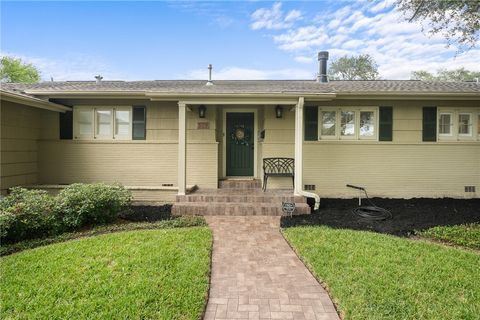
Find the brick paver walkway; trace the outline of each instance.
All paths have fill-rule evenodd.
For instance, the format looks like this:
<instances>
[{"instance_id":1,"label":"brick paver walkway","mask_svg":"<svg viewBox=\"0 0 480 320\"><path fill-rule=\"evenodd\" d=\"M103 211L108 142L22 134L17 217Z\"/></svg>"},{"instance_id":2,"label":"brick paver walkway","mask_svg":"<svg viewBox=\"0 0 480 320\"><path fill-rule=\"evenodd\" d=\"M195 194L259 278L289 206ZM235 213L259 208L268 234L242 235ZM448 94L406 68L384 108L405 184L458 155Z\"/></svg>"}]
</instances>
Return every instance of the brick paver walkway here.
<instances>
[{"instance_id":1,"label":"brick paver walkway","mask_svg":"<svg viewBox=\"0 0 480 320\"><path fill-rule=\"evenodd\" d=\"M213 231L214 236L212 269L210 295L205 316L206 319L339 319L330 297L294 253L280 233L279 228L279 217L253 216L240 217L210 216L206 218Z\"/></svg>"}]
</instances>

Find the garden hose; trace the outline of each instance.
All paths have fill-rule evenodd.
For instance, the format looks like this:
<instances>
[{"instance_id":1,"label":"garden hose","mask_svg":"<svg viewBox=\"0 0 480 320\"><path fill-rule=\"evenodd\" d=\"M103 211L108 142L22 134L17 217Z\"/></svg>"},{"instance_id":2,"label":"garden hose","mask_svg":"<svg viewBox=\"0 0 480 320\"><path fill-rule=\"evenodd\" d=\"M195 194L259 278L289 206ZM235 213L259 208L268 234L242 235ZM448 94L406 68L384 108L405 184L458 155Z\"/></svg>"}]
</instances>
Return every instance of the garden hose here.
<instances>
[{"instance_id":1,"label":"garden hose","mask_svg":"<svg viewBox=\"0 0 480 320\"><path fill-rule=\"evenodd\" d=\"M352 188L363 191L367 200L370 205L368 206L363 206L359 205L359 207L353 209L352 212L356 215L366 220L381 221L389 219L393 217L391 212L383 208L376 206L369 198L366 189L362 187L347 184L346 186Z\"/></svg>"}]
</instances>

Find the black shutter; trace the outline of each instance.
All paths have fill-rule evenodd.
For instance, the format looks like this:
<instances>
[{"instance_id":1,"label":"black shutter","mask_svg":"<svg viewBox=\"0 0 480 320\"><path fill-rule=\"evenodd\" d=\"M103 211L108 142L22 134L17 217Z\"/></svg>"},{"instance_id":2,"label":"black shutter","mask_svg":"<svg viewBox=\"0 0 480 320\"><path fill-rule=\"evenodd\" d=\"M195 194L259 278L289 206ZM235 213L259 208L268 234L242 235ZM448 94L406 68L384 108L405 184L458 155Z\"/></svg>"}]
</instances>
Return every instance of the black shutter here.
<instances>
[{"instance_id":1,"label":"black shutter","mask_svg":"<svg viewBox=\"0 0 480 320\"><path fill-rule=\"evenodd\" d=\"M135 106L133 107L132 124L132 139L135 140L145 140L146 138L146 110L145 106Z\"/></svg>"},{"instance_id":2,"label":"black shutter","mask_svg":"<svg viewBox=\"0 0 480 320\"><path fill-rule=\"evenodd\" d=\"M422 140L425 142L429 142L436 141L437 131L437 108L435 107L423 107L422 134Z\"/></svg>"},{"instance_id":3,"label":"black shutter","mask_svg":"<svg viewBox=\"0 0 480 320\"><path fill-rule=\"evenodd\" d=\"M318 107L316 106L306 106L304 112L304 140L307 141L317 141L318 139Z\"/></svg>"},{"instance_id":4,"label":"black shutter","mask_svg":"<svg viewBox=\"0 0 480 320\"><path fill-rule=\"evenodd\" d=\"M389 106L381 106L383 107L379 107L379 141L392 141L393 121L393 108Z\"/></svg>"},{"instance_id":5,"label":"black shutter","mask_svg":"<svg viewBox=\"0 0 480 320\"><path fill-rule=\"evenodd\" d=\"M60 139L65 140L69 140L73 139L73 112L71 111L67 111L64 113L59 113L59 119Z\"/></svg>"}]
</instances>

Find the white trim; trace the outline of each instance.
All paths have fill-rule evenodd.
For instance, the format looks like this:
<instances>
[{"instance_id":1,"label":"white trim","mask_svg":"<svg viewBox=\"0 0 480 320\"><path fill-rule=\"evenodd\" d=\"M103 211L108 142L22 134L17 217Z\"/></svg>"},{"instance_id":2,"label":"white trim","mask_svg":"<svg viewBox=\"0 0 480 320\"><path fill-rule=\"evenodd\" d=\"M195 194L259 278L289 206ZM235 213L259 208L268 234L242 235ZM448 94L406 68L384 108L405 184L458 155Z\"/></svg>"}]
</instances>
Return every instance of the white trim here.
<instances>
[{"instance_id":1,"label":"white trim","mask_svg":"<svg viewBox=\"0 0 480 320\"><path fill-rule=\"evenodd\" d=\"M30 97L20 94L3 90L0 90L0 99L3 100L21 104L28 106L46 110L64 113L67 111L72 111L72 108L33 97Z\"/></svg>"},{"instance_id":2,"label":"white trim","mask_svg":"<svg viewBox=\"0 0 480 320\"><path fill-rule=\"evenodd\" d=\"M133 127L133 107L114 107L113 124L113 138L116 140L132 140L133 132L132 133ZM116 122L117 118L116 115L117 111L128 111L129 113L129 125L128 134L116 134L117 120Z\"/></svg>"},{"instance_id":3,"label":"white trim","mask_svg":"<svg viewBox=\"0 0 480 320\"><path fill-rule=\"evenodd\" d=\"M132 122L133 110L132 106L122 105L118 106L114 105L78 105L73 107L73 139L76 140L132 140L132 128L133 124ZM130 115L130 127L128 136L124 135L115 135L115 119L116 121L115 113L117 109L125 111L129 109ZM102 110L111 112L111 123L110 134L106 135L97 135L97 117L96 112ZM91 134L85 135L87 134L82 135L78 132L79 128L78 122L79 116L79 112L82 110L88 110L91 112L92 120L92 130Z\"/></svg>"},{"instance_id":4,"label":"white trim","mask_svg":"<svg viewBox=\"0 0 480 320\"><path fill-rule=\"evenodd\" d=\"M222 178L228 178L226 172L226 141L227 137L226 128L226 113L254 113L254 161L253 178L258 178L257 166L258 154L258 143L259 145L258 136L258 108L245 108L239 107L237 108L224 108L222 111L223 126L222 157Z\"/></svg>"},{"instance_id":5,"label":"white trim","mask_svg":"<svg viewBox=\"0 0 480 320\"><path fill-rule=\"evenodd\" d=\"M477 133L478 127L478 118L480 115L480 109L474 108L458 108L439 107L437 110L437 119L436 124L437 138L437 142L449 142L456 141L461 142L476 141L480 141L480 134ZM451 135L444 134L440 134L440 114L450 114L452 123L451 128ZM463 134L459 133L459 115L466 114L470 115L470 132L467 134Z\"/></svg>"},{"instance_id":6,"label":"white trim","mask_svg":"<svg viewBox=\"0 0 480 320\"><path fill-rule=\"evenodd\" d=\"M304 115L304 98L300 97L298 102L295 108L295 142L294 146L295 150L294 157L295 175L294 180L294 191L295 195L301 195L301 191L303 188L303 153L304 131L304 123L303 119Z\"/></svg>"},{"instance_id":7,"label":"white trim","mask_svg":"<svg viewBox=\"0 0 480 320\"><path fill-rule=\"evenodd\" d=\"M446 139L451 138L453 137L454 127L454 112L438 112L437 120L438 126L437 131L438 129L438 137ZM450 116L450 123L449 125L450 133L440 133L440 128L441 124L440 120L442 115L446 115Z\"/></svg>"},{"instance_id":8,"label":"white trim","mask_svg":"<svg viewBox=\"0 0 480 320\"><path fill-rule=\"evenodd\" d=\"M186 118L187 107L185 104L178 102L179 118L179 127L178 134L179 132L178 141L178 195L186 195L186 177L187 149L186 151L187 146L186 142L187 138L187 116Z\"/></svg>"},{"instance_id":9,"label":"white trim","mask_svg":"<svg viewBox=\"0 0 480 320\"><path fill-rule=\"evenodd\" d=\"M355 106L345 107L339 106L335 107L331 106L318 106L318 141L325 141L378 141L379 137L379 106ZM374 112L374 136L360 136L360 112ZM344 112L352 112L352 110L355 114L354 131L354 135L348 136L343 136L340 134L341 128L341 113ZM330 112L332 111L336 112L335 119L335 135L329 136L322 135L322 124L323 126L322 112Z\"/></svg>"}]
</instances>

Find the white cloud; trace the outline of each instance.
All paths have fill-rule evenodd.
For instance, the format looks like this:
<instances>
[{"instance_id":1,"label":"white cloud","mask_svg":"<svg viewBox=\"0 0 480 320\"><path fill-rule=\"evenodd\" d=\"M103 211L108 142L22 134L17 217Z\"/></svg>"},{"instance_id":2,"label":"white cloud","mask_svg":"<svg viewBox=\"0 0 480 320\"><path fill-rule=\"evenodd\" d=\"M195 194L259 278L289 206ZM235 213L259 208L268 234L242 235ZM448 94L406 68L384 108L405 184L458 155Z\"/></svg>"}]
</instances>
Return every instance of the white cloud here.
<instances>
[{"instance_id":1,"label":"white cloud","mask_svg":"<svg viewBox=\"0 0 480 320\"><path fill-rule=\"evenodd\" d=\"M52 78L56 81L79 80L94 80L94 76L100 74L104 77L104 80L124 80L127 78L125 74L115 71L108 63L102 62L100 58L82 54L68 55L62 59L53 59L41 57L27 56L10 52L0 52L0 56L11 56L22 59L25 63L30 63L37 67L40 71L42 80L48 81Z\"/></svg>"},{"instance_id":2,"label":"white cloud","mask_svg":"<svg viewBox=\"0 0 480 320\"><path fill-rule=\"evenodd\" d=\"M313 79L315 75L311 70L290 68L273 70L265 70L248 68L244 68L232 66L219 69L220 70L214 70L212 74L213 81L218 80L256 80L279 79ZM186 74L180 75L177 77L183 79L202 80L207 80L208 75L205 69L197 69L189 72Z\"/></svg>"},{"instance_id":3,"label":"white cloud","mask_svg":"<svg viewBox=\"0 0 480 320\"><path fill-rule=\"evenodd\" d=\"M307 26L288 31L288 32L274 37L274 41L279 44L279 48L286 51L295 51L300 50L307 49L321 45L327 38L324 28L320 27L312 26Z\"/></svg>"},{"instance_id":4,"label":"white cloud","mask_svg":"<svg viewBox=\"0 0 480 320\"><path fill-rule=\"evenodd\" d=\"M313 62L315 61L314 57L310 56L295 56L294 59L296 62L308 64Z\"/></svg>"},{"instance_id":5,"label":"white cloud","mask_svg":"<svg viewBox=\"0 0 480 320\"><path fill-rule=\"evenodd\" d=\"M282 4L279 2L273 4L272 8L262 8L258 9L251 14L251 18L252 22L250 26L252 30L269 29L284 29L292 27L294 22L302 19L302 15L301 11L297 10L291 10L285 15L281 8Z\"/></svg>"},{"instance_id":6,"label":"white cloud","mask_svg":"<svg viewBox=\"0 0 480 320\"><path fill-rule=\"evenodd\" d=\"M456 56L457 47L453 46L447 48L445 39L439 34L432 36L422 32L422 26L418 23L409 23L394 5L394 0L382 0L375 2L367 2L350 4L329 14L320 11L313 20L304 19L304 24L278 32L271 37L279 49L291 53L294 61L301 63L311 63L316 53L321 50L330 50L330 60L346 55L371 54L379 65L380 77L390 79L409 79L412 71L420 69L435 71L440 68L452 69L462 67L473 70L479 70L478 61L480 54L480 49L474 49Z\"/></svg>"}]
</instances>

